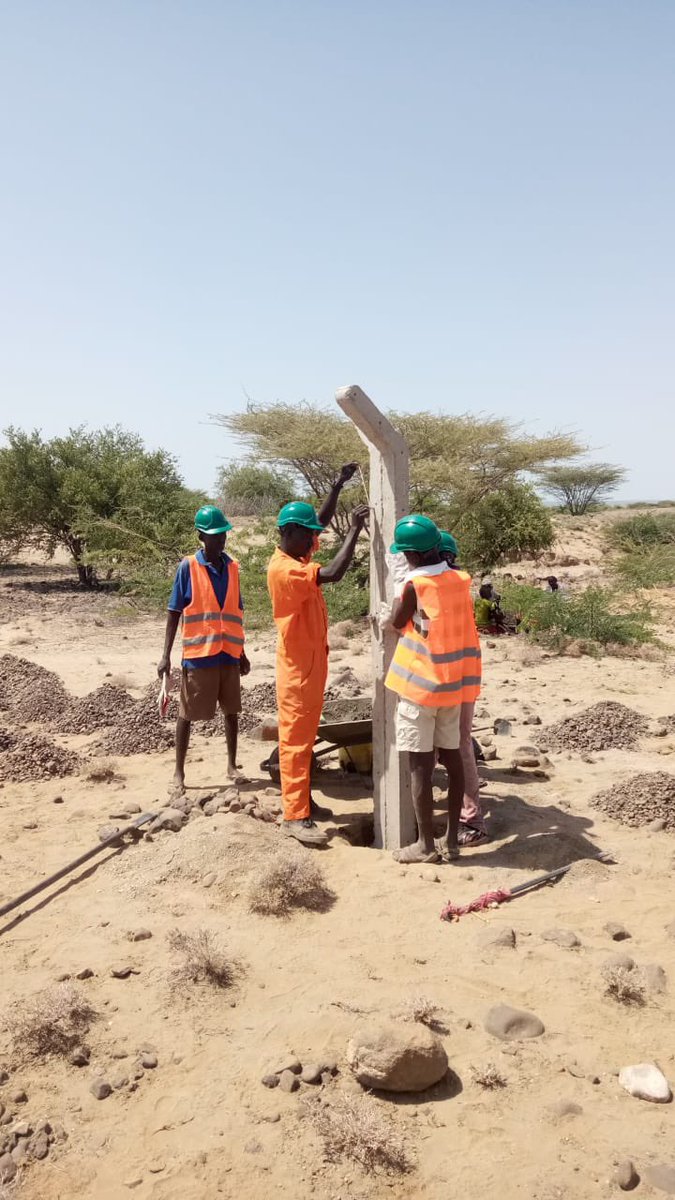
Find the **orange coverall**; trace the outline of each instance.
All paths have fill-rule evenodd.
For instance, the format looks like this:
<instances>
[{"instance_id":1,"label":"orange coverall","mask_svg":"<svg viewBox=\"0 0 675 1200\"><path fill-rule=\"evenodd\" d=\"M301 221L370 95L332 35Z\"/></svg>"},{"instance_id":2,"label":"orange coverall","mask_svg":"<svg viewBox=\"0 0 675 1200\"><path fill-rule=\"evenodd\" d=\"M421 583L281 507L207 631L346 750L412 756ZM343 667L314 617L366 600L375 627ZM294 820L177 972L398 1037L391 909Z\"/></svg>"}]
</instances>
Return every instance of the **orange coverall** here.
<instances>
[{"instance_id":1,"label":"orange coverall","mask_svg":"<svg viewBox=\"0 0 675 1200\"><path fill-rule=\"evenodd\" d=\"M309 561L301 562L277 548L269 565L267 580L278 637L276 665L276 681L279 733L279 754L284 816L285 820L297 820L309 817L311 757L323 705L328 665L327 627L328 623L325 601L318 580L319 564Z\"/></svg>"}]
</instances>

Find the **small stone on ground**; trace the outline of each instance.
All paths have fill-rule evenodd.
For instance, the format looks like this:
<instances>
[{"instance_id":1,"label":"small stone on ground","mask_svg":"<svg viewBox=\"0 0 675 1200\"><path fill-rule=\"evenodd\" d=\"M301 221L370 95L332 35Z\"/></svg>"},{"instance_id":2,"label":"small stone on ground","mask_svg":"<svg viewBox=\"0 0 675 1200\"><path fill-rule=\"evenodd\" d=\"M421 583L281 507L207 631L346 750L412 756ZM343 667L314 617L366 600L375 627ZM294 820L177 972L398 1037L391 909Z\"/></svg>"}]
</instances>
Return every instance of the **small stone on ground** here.
<instances>
[{"instance_id":1,"label":"small stone on ground","mask_svg":"<svg viewBox=\"0 0 675 1200\"><path fill-rule=\"evenodd\" d=\"M523 1010L518 1010L503 1004L499 1004L490 1009L485 1018L484 1027L488 1033L503 1040L516 1040L533 1038L541 1036L545 1031L545 1026L536 1015Z\"/></svg>"},{"instance_id":2,"label":"small stone on ground","mask_svg":"<svg viewBox=\"0 0 675 1200\"><path fill-rule=\"evenodd\" d=\"M668 1103L672 1096L671 1090L667 1079L656 1065L648 1063L624 1067L619 1074L619 1083L631 1096L656 1103Z\"/></svg>"}]
</instances>

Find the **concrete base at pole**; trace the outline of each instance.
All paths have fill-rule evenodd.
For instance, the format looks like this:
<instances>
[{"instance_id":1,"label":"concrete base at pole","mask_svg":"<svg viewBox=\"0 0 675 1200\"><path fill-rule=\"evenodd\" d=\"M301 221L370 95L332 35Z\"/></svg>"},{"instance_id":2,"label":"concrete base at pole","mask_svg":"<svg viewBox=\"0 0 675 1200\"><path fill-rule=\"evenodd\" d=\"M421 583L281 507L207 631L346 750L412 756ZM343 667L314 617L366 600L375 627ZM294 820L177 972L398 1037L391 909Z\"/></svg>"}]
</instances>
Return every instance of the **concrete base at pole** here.
<instances>
[{"instance_id":1,"label":"concrete base at pole","mask_svg":"<svg viewBox=\"0 0 675 1200\"><path fill-rule=\"evenodd\" d=\"M397 642L394 631L381 632L379 626L380 611L383 604L391 605L394 597L394 585L387 559L387 552L392 541L396 521L409 510L409 460L407 444L359 386L353 385L337 390L336 397L338 405L353 422L369 449L370 461L371 546L370 553L370 604L372 639L373 697L373 761L375 844L386 849L396 849L415 840L415 823L410 791L410 781L406 758L398 754L395 744L396 695L384 687L384 680Z\"/></svg>"}]
</instances>

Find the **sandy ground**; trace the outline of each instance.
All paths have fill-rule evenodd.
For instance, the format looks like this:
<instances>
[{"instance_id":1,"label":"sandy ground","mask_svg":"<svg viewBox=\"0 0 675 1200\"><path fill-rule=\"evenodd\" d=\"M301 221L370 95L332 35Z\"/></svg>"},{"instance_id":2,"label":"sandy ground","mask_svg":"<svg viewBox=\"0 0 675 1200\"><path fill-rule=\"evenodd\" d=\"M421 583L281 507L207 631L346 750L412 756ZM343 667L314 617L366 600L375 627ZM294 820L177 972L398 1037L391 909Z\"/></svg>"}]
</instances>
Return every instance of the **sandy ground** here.
<instances>
[{"instance_id":1,"label":"sandy ground","mask_svg":"<svg viewBox=\"0 0 675 1200\"><path fill-rule=\"evenodd\" d=\"M336 899L329 911L280 919L250 914L246 901L247 879L279 836L275 827L230 814L191 820L183 831L106 854L0 922L2 1012L63 976L89 967L95 974L81 985L101 1015L90 1036L91 1066L81 1069L56 1061L20 1064L0 1023L0 1062L15 1068L0 1097L18 1119L61 1121L69 1140L20 1174L16 1193L25 1200L138 1197L142 1200L209 1200L214 1196L353 1199L389 1195L546 1200L616 1195L611 1178L614 1162L630 1156L641 1171L651 1163L675 1164L675 1106L638 1102L619 1087L616 1073L625 1064L656 1061L675 1087L675 941L664 929L675 917L673 835L626 828L588 806L593 792L639 770L673 770L675 737L643 739L638 750L595 753L591 763L556 753L550 781L509 775L510 752L536 732L521 722L529 710L548 723L601 699L616 699L652 718L675 712L674 674L662 661L549 657L514 638L486 648L481 725L506 715L514 720L512 737L498 740L499 760L483 768L492 842L464 853L458 866L400 868L386 852L351 845L339 832L319 858ZM436 1002L445 1014L452 1081L421 1095L382 1100L379 1107L404 1135L416 1169L405 1176L367 1175L352 1162L326 1162L321 1143L303 1115L303 1097L263 1088L261 1075L291 1051L305 1061L334 1057L341 1067L334 1088L352 1087L344 1053L359 1012L388 1015L419 993ZM63 569L25 566L0 576L0 652L21 655L57 671L70 690L81 695L108 679L139 690L152 678L162 641L162 621L122 617L114 599L73 593ZM83 777L1 786L0 903L95 844L98 829L125 799L152 810L164 796L173 766L170 753L117 759L118 780L94 785ZM198 987L178 996L169 985L168 932L201 928L211 930L243 965L235 987L227 992ZM615 865L577 866L564 882L451 925L438 920L445 901L466 902L487 889L514 884L602 849L615 855ZM604 994L601 965L618 948L665 969L670 988L640 1008L619 1005ZM505 1045L484 1032L484 1013L499 1001L528 1009L542 1018L547 1032L536 1040ZM565 531L555 553L580 560L555 572L573 584L602 570L596 522ZM146 1071L136 1091L97 1101L88 1090L94 1077L129 1071L139 1050L150 1047L157 1053L158 1068ZM201 739L191 749L188 783L195 788L223 784L224 753L220 742ZM348 830L373 808L369 794L354 785L323 790L336 813L335 829ZM367 687L370 659L364 634L333 655L334 671L348 663ZM273 678L273 638L254 638L251 683ZM244 739L240 754L254 790L269 785L258 768L266 748ZM472 1069L497 1064L508 1085L488 1092L474 1081ZM555 926L574 930L582 945L569 951L542 938ZM603 929L607 921L622 921L632 937L619 948ZM514 928L516 948L489 947L493 932ZM560 1101L574 1101L582 1113L559 1117L550 1108ZM110 977L111 968L126 961L139 971L125 980ZM152 938L135 944L127 935L143 926ZM9 1097L23 1086L29 1102L13 1106ZM521 572L547 574L549 564L530 564ZM642 1182L638 1195L662 1195ZM77 748L88 739L55 739Z\"/></svg>"}]
</instances>

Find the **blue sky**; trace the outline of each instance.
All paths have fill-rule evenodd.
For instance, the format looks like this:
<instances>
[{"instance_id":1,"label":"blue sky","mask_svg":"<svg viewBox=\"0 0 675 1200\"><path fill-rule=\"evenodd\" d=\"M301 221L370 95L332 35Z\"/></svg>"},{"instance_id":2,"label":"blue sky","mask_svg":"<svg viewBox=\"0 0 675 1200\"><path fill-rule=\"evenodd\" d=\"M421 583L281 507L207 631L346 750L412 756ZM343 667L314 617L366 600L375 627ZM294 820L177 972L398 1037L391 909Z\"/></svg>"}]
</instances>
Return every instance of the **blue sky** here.
<instances>
[{"instance_id":1,"label":"blue sky","mask_svg":"<svg viewBox=\"0 0 675 1200\"><path fill-rule=\"evenodd\" d=\"M2 420L55 433L75 423L121 423L175 453L188 483L211 487L219 462L238 453L208 414L239 409L245 398L331 401L336 386L357 381L381 407L492 412L526 422L533 430L578 429L598 456L630 467L624 497L657 498L674 495L675 303L675 4L670 0L313 0L85 0L4 0L0 4L0 409Z\"/></svg>"}]
</instances>

